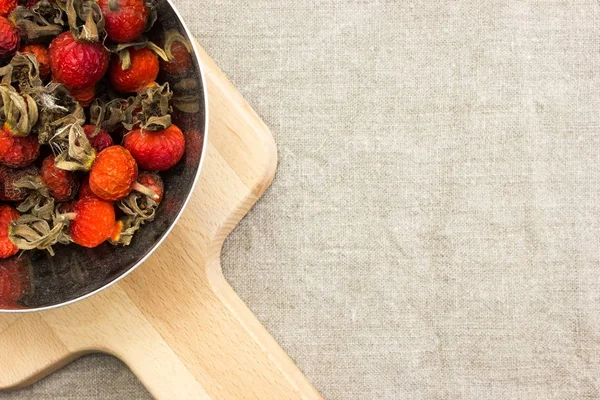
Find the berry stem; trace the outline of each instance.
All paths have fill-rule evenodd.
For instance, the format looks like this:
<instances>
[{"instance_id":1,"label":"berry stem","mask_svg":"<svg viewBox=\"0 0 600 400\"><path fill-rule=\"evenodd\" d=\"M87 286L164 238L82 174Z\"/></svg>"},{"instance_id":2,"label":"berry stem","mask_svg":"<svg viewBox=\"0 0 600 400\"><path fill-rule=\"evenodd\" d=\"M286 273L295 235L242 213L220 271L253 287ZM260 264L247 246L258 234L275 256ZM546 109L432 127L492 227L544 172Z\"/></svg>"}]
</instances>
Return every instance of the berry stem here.
<instances>
[{"instance_id":1,"label":"berry stem","mask_svg":"<svg viewBox=\"0 0 600 400\"><path fill-rule=\"evenodd\" d=\"M115 231L112 236L109 240L111 244L116 245L128 246L131 242L134 235L140 228L143 223L143 220L134 217L128 216L121 220L117 221L115 227Z\"/></svg>"},{"instance_id":2,"label":"berry stem","mask_svg":"<svg viewBox=\"0 0 600 400\"><path fill-rule=\"evenodd\" d=\"M71 221L75 219L77 217L77 213L71 212L69 213L60 214L57 216L57 220Z\"/></svg>"},{"instance_id":3,"label":"berry stem","mask_svg":"<svg viewBox=\"0 0 600 400\"><path fill-rule=\"evenodd\" d=\"M160 198L159 197L154 191L138 182L135 182L132 187L132 189L147 196L153 200L156 201Z\"/></svg>"}]
</instances>

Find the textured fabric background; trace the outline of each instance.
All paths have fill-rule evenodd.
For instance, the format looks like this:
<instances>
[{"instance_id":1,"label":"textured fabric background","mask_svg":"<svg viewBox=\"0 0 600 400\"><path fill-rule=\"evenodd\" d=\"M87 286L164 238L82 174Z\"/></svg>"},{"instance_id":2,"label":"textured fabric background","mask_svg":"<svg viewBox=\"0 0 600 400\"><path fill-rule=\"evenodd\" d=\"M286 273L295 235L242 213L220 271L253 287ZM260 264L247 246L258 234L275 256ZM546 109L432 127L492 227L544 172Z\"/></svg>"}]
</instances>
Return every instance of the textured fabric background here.
<instances>
[{"instance_id":1,"label":"textured fabric background","mask_svg":"<svg viewBox=\"0 0 600 400\"><path fill-rule=\"evenodd\" d=\"M272 0L177 0L180 10L203 45L270 126L278 143L281 162L273 187L227 241L223 255L225 273L236 290L327 399L600 399L600 6L597 0L512 1ZM108 356L92 356L76 363L27 390L3 398L145 399L149 397L125 366Z\"/></svg>"}]
</instances>

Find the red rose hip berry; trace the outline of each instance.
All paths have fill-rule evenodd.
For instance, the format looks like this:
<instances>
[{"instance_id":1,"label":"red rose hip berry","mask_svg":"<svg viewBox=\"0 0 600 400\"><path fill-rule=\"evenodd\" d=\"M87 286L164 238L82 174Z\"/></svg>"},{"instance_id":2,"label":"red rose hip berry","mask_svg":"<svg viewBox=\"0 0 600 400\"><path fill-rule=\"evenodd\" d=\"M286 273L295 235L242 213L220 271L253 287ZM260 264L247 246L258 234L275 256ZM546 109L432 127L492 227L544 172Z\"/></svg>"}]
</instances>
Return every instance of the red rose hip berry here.
<instances>
[{"instance_id":1,"label":"red rose hip berry","mask_svg":"<svg viewBox=\"0 0 600 400\"><path fill-rule=\"evenodd\" d=\"M16 8L18 4L18 0L0 0L0 16L6 17Z\"/></svg>"},{"instance_id":2,"label":"red rose hip berry","mask_svg":"<svg viewBox=\"0 0 600 400\"><path fill-rule=\"evenodd\" d=\"M18 252L18 247L10 240L8 236L9 232L9 228L12 221L17 219L20 217L20 213L15 209L7 205L0 205L0 258L4 259L10 257Z\"/></svg>"},{"instance_id":3,"label":"red rose hip berry","mask_svg":"<svg viewBox=\"0 0 600 400\"><path fill-rule=\"evenodd\" d=\"M78 199L94 198L98 198L97 197L93 192L90 187L89 180L89 175L86 175L82 181L80 185L80 188L78 194Z\"/></svg>"},{"instance_id":4,"label":"red rose hip berry","mask_svg":"<svg viewBox=\"0 0 600 400\"><path fill-rule=\"evenodd\" d=\"M180 42L174 42L171 46L171 53L174 58L170 61L160 60L160 66L162 70L169 74L176 75L181 75L187 73L190 69L192 65L192 61L190 53L184 44Z\"/></svg>"},{"instance_id":5,"label":"red rose hip berry","mask_svg":"<svg viewBox=\"0 0 600 400\"><path fill-rule=\"evenodd\" d=\"M164 184L162 180L158 174L150 172L140 172L138 176L137 182L141 185L150 190L154 195L148 196L158 204L160 204L162 200L164 192Z\"/></svg>"},{"instance_id":6,"label":"red rose hip berry","mask_svg":"<svg viewBox=\"0 0 600 400\"><path fill-rule=\"evenodd\" d=\"M55 157L52 154L43 160L40 174L42 182L47 186L52 197L59 202L65 202L74 198L78 191L79 183L73 172L58 169L55 164Z\"/></svg>"},{"instance_id":7,"label":"red rose hip berry","mask_svg":"<svg viewBox=\"0 0 600 400\"><path fill-rule=\"evenodd\" d=\"M27 267L27 261L16 258L9 259L1 263L0 268L0 308L5 309L17 309L21 308L17 302L27 293L28 287L30 287L29 269Z\"/></svg>"},{"instance_id":8,"label":"red rose hip berry","mask_svg":"<svg viewBox=\"0 0 600 400\"><path fill-rule=\"evenodd\" d=\"M121 61L118 56L114 55L111 62L109 70L109 79L112 86L115 90L124 93L137 92L146 87L155 81L159 72L159 61L157 56L150 50L145 47L140 49L129 49L130 54L131 64L130 68L124 70Z\"/></svg>"},{"instance_id":9,"label":"red rose hip berry","mask_svg":"<svg viewBox=\"0 0 600 400\"><path fill-rule=\"evenodd\" d=\"M70 235L73 241L77 244L84 247L91 248L96 247L106 241L112 234L115 224L115 211L112 203L94 198L89 198L78 200L75 204L72 211L76 215L70 226Z\"/></svg>"},{"instance_id":10,"label":"red rose hip berry","mask_svg":"<svg viewBox=\"0 0 600 400\"><path fill-rule=\"evenodd\" d=\"M127 149L121 146L111 146L99 153L93 165L89 175L89 182L91 190L98 198L109 201L116 201L125 198L131 191L136 181L138 174L138 167L135 160Z\"/></svg>"},{"instance_id":11,"label":"red rose hip berry","mask_svg":"<svg viewBox=\"0 0 600 400\"><path fill-rule=\"evenodd\" d=\"M105 149L113 145L113 140L111 136L105 131L101 129L96 133L96 127L92 125L84 125L83 128L84 132L88 139L92 147L98 152L100 152Z\"/></svg>"},{"instance_id":12,"label":"red rose hip berry","mask_svg":"<svg viewBox=\"0 0 600 400\"><path fill-rule=\"evenodd\" d=\"M131 42L139 38L143 33L146 28L149 14L149 11L145 4L144 0L97 0L99 5L105 18L105 28L109 39L117 43L124 43ZM111 2L116 4L111 8Z\"/></svg>"},{"instance_id":13,"label":"red rose hip berry","mask_svg":"<svg viewBox=\"0 0 600 400\"><path fill-rule=\"evenodd\" d=\"M69 89L69 92L74 99L79 102L82 107L88 107L93 101L96 97L96 91L95 84L91 86L86 88L80 89Z\"/></svg>"},{"instance_id":14,"label":"red rose hip berry","mask_svg":"<svg viewBox=\"0 0 600 400\"><path fill-rule=\"evenodd\" d=\"M15 188L14 184L23 178L29 176L39 176L40 172L36 166L29 166L23 169L15 169L0 165L0 200L5 201L21 201L25 199L30 191L26 189Z\"/></svg>"},{"instance_id":15,"label":"red rose hip berry","mask_svg":"<svg viewBox=\"0 0 600 400\"><path fill-rule=\"evenodd\" d=\"M139 129L132 131L125 136L124 141L124 145L130 152L137 162L140 168L151 171L164 171L169 169L178 163L181 159L185 150L185 137L179 128L175 124L165 129L155 132Z\"/></svg>"},{"instance_id":16,"label":"red rose hip berry","mask_svg":"<svg viewBox=\"0 0 600 400\"><path fill-rule=\"evenodd\" d=\"M13 168L22 168L32 163L39 155L40 146L37 137L33 135L23 137L21 136L14 136L4 129L0 129L0 163Z\"/></svg>"},{"instance_id":17,"label":"red rose hip berry","mask_svg":"<svg viewBox=\"0 0 600 400\"><path fill-rule=\"evenodd\" d=\"M21 38L21 34L19 30L13 23L9 21L6 17L0 16L0 58L7 58L13 56L20 47Z\"/></svg>"},{"instance_id":18,"label":"red rose hip berry","mask_svg":"<svg viewBox=\"0 0 600 400\"><path fill-rule=\"evenodd\" d=\"M70 89L86 89L96 84L105 74L109 64L110 57L108 52L101 43L93 42L78 41L71 32L65 32L55 38L50 45L50 53L51 67L54 80L63 84Z\"/></svg>"}]
</instances>

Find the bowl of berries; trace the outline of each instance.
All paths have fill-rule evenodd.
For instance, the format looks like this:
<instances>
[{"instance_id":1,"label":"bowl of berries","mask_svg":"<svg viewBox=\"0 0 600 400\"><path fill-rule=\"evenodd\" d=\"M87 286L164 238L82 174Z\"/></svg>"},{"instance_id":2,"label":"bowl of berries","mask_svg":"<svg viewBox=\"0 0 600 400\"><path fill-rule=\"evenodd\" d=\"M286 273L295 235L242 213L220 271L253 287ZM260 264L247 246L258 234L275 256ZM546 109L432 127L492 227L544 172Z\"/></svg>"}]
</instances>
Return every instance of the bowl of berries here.
<instances>
[{"instance_id":1,"label":"bowl of berries","mask_svg":"<svg viewBox=\"0 0 600 400\"><path fill-rule=\"evenodd\" d=\"M207 108L205 84L194 42L180 16L169 0L0 0L0 312L37 311L68 304L91 295L111 285L140 265L162 242L174 226L189 200L200 171L207 128Z\"/></svg>"}]
</instances>

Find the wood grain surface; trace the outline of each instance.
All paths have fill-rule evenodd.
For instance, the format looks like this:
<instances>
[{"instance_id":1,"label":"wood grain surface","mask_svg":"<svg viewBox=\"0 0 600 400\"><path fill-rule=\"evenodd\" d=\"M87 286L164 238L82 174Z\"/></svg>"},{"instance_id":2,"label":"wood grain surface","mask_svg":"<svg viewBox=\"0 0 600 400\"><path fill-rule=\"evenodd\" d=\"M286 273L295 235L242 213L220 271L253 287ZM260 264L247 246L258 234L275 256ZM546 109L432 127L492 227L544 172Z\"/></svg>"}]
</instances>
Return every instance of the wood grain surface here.
<instances>
[{"instance_id":1,"label":"wood grain surface","mask_svg":"<svg viewBox=\"0 0 600 400\"><path fill-rule=\"evenodd\" d=\"M223 241L269 186L275 174L277 155L274 141L268 129L204 51L200 49L208 86L210 118L208 147L205 154L204 168L190 203L180 221L165 242L148 261L119 283L90 298L66 307L40 313L0 315L0 390L10 390L28 385L84 354L99 351L114 355L125 362L157 399L318 399L322 398L227 283L221 273L220 256Z\"/></svg>"}]
</instances>

